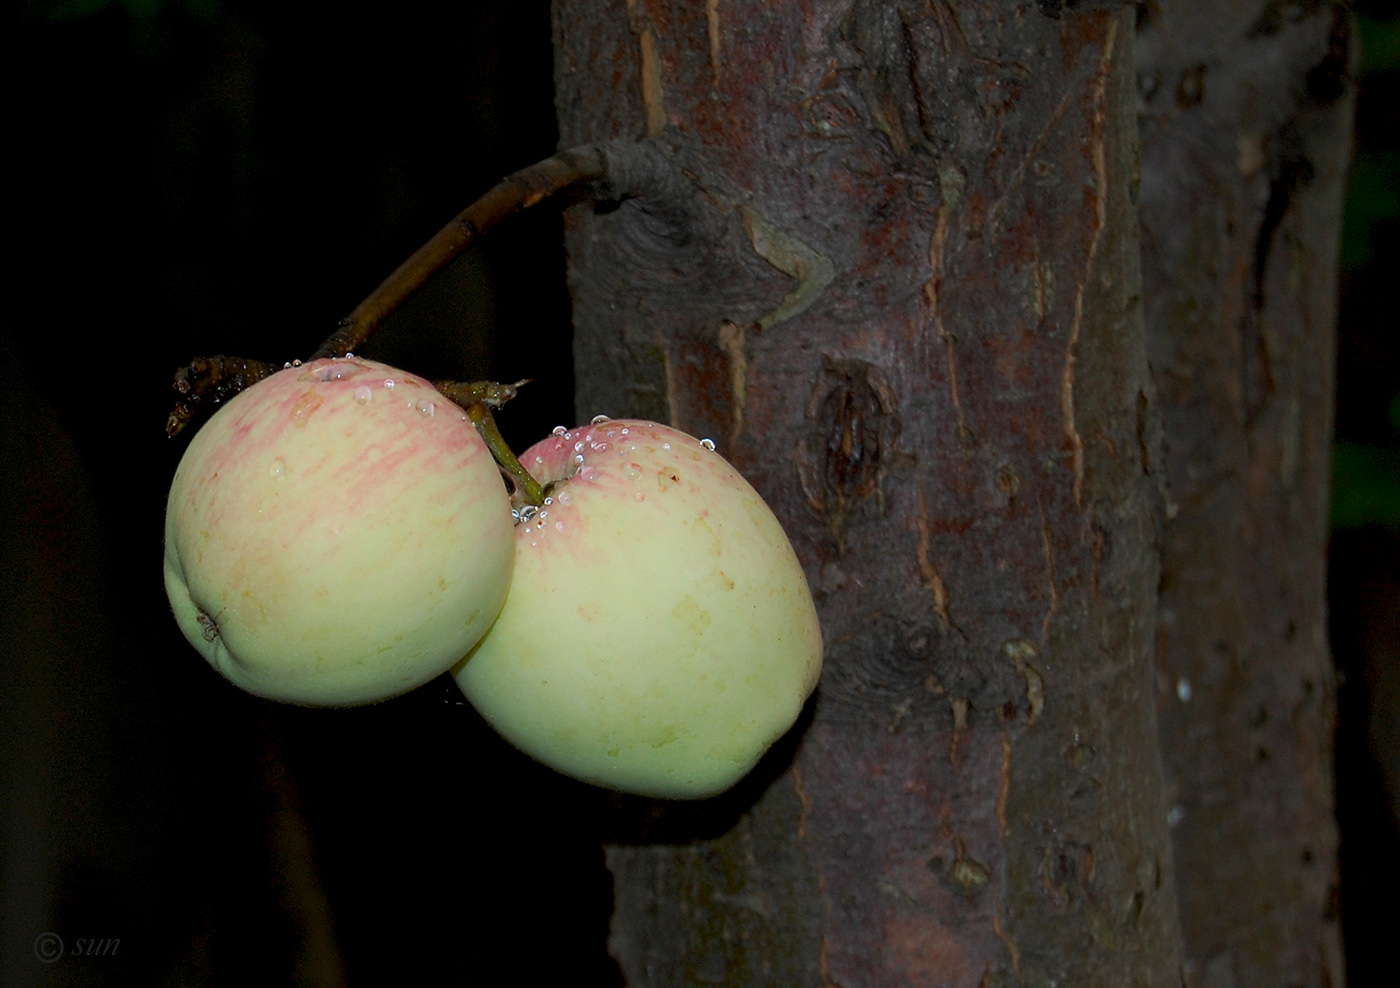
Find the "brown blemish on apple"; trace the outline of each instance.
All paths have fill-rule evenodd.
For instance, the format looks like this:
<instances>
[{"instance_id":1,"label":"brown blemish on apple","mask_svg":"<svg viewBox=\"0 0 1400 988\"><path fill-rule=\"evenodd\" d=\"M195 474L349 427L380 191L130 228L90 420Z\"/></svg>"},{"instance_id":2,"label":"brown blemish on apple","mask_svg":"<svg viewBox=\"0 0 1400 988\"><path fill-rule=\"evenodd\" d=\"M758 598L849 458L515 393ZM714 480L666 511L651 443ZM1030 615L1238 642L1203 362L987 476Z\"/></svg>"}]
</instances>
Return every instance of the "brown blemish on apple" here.
<instances>
[{"instance_id":1,"label":"brown blemish on apple","mask_svg":"<svg viewBox=\"0 0 1400 988\"><path fill-rule=\"evenodd\" d=\"M292 423L299 427L304 427L310 416L324 403L324 399L313 386L302 394L293 405L290 416Z\"/></svg>"}]
</instances>

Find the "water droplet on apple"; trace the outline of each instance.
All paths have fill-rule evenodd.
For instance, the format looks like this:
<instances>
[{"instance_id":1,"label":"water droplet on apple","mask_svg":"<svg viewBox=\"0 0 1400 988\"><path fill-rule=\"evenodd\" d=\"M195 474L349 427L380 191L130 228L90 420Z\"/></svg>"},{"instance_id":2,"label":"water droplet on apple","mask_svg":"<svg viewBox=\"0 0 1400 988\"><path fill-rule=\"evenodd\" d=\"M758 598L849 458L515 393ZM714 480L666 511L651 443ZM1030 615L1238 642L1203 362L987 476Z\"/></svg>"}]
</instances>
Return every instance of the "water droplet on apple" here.
<instances>
[{"instance_id":1,"label":"water droplet on apple","mask_svg":"<svg viewBox=\"0 0 1400 988\"><path fill-rule=\"evenodd\" d=\"M293 366L289 360L288 362L284 362L283 369L289 369Z\"/></svg>"},{"instance_id":2,"label":"water droplet on apple","mask_svg":"<svg viewBox=\"0 0 1400 988\"><path fill-rule=\"evenodd\" d=\"M565 529L565 523L562 521L556 521L554 526L556 531L563 532Z\"/></svg>"},{"instance_id":3,"label":"water droplet on apple","mask_svg":"<svg viewBox=\"0 0 1400 988\"><path fill-rule=\"evenodd\" d=\"M645 494L641 492L637 492L633 495L636 501L641 502L645 500Z\"/></svg>"},{"instance_id":4,"label":"water droplet on apple","mask_svg":"<svg viewBox=\"0 0 1400 988\"><path fill-rule=\"evenodd\" d=\"M579 465L581 465L585 462L584 458L582 454L577 454L574 458L574 462Z\"/></svg>"},{"instance_id":5,"label":"water droplet on apple","mask_svg":"<svg viewBox=\"0 0 1400 988\"><path fill-rule=\"evenodd\" d=\"M543 503L547 506L553 504L553 497L546 497Z\"/></svg>"},{"instance_id":6,"label":"water droplet on apple","mask_svg":"<svg viewBox=\"0 0 1400 988\"><path fill-rule=\"evenodd\" d=\"M581 453L584 447L584 442L580 441L575 444L574 449L576 453Z\"/></svg>"},{"instance_id":7,"label":"water droplet on apple","mask_svg":"<svg viewBox=\"0 0 1400 988\"><path fill-rule=\"evenodd\" d=\"M630 430L628 428L624 428L620 431L622 435L628 435Z\"/></svg>"},{"instance_id":8,"label":"water droplet on apple","mask_svg":"<svg viewBox=\"0 0 1400 988\"><path fill-rule=\"evenodd\" d=\"M269 469L270 476L274 478L280 478L284 475L286 465L284 459L279 457L274 459Z\"/></svg>"},{"instance_id":9,"label":"water droplet on apple","mask_svg":"<svg viewBox=\"0 0 1400 988\"><path fill-rule=\"evenodd\" d=\"M563 425L554 427L552 431L552 435L559 437L565 436L568 430Z\"/></svg>"},{"instance_id":10,"label":"water droplet on apple","mask_svg":"<svg viewBox=\"0 0 1400 988\"><path fill-rule=\"evenodd\" d=\"M350 359L354 358L354 354L351 352L347 352L344 356L345 359Z\"/></svg>"},{"instance_id":11,"label":"water droplet on apple","mask_svg":"<svg viewBox=\"0 0 1400 988\"><path fill-rule=\"evenodd\" d=\"M634 480L640 477L641 473L641 466L634 462L628 464L624 471L627 477Z\"/></svg>"},{"instance_id":12,"label":"water droplet on apple","mask_svg":"<svg viewBox=\"0 0 1400 988\"><path fill-rule=\"evenodd\" d=\"M562 505L569 505L572 501L572 494L566 490L559 493L558 498L558 502Z\"/></svg>"},{"instance_id":13,"label":"water droplet on apple","mask_svg":"<svg viewBox=\"0 0 1400 988\"><path fill-rule=\"evenodd\" d=\"M617 434L617 430L612 429L607 432L608 439L615 438Z\"/></svg>"},{"instance_id":14,"label":"water droplet on apple","mask_svg":"<svg viewBox=\"0 0 1400 988\"><path fill-rule=\"evenodd\" d=\"M395 386L396 382L392 379L386 379L382 385L387 389L392 390Z\"/></svg>"},{"instance_id":15,"label":"water droplet on apple","mask_svg":"<svg viewBox=\"0 0 1400 988\"><path fill-rule=\"evenodd\" d=\"M298 359L294 359L292 362L292 367L300 367L302 362Z\"/></svg>"},{"instance_id":16,"label":"water droplet on apple","mask_svg":"<svg viewBox=\"0 0 1400 988\"><path fill-rule=\"evenodd\" d=\"M420 399L416 406L417 410L425 417L433 417L435 413L435 403L424 399Z\"/></svg>"},{"instance_id":17,"label":"water droplet on apple","mask_svg":"<svg viewBox=\"0 0 1400 988\"><path fill-rule=\"evenodd\" d=\"M664 450L669 450L671 445L667 442L662 444Z\"/></svg>"},{"instance_id":18,"label":"water droplet on apple","mask_svg":"<svg viewBox=\"0 0 1400 988\"><path fill-rule=\"evenodd\" d=\"M541 465L545 462L542 455L537 455L534 460L536 465Z\"/></svg>"},{"instance_id":19,"label":"water droplet on apple","mask_svg":"<svg viewBox=\"0 0 1400 988\"><path fill-rule=\"evenodd\" d=\"M611 420L609 416L600 414L593 417L590 422L591 425L598 425Z\"/></svg>"},{"instance_id":20,"label":"water droplet on apple","mask_svg":"<svg viewBox=\"0 0 1400 988\"><path fill-rule=\"evenodd\" d=\"M372 400L372 391L368 386L362 385L356 388L354 396L357 403L361 405L366 405Z\"/></svg>"},{"instance_id":21,"label":"water droplet on apple","mask_svg":"<svg viewBox=\"0 0 1400 988\"><path fill-rule=\"evenodd\" d=\"M715 451L716 445L712 439L706 438L700 440L701 446L710 451Z\"/></svg>"}]
</instances>

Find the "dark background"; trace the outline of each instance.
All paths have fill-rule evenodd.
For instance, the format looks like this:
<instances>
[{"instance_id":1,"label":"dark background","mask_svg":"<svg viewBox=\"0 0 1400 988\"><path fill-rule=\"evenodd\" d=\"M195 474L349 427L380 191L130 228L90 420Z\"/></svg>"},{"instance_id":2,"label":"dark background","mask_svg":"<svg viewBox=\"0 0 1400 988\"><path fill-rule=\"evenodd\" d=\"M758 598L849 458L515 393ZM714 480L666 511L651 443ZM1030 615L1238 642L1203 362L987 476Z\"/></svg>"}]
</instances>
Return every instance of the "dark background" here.
<instances>
[{"instance_id":1,"label":"dark background","mask_svg":"<svg viewBox=\"0 0 1400 988\"><path fill-rule=\"evenodd\" d=\"M500 177L555 150L548 5L541 2L409 3L373 15L345 5L217 0L29 0L7 15L11 260L0 341L4 544L0 671L0 919L4 925L0 985L172 985L617 983L604 948L611 893L598 836L611 799L540 768L496 739L446 680L389 703L351 711L306 710L258 701L226 685L185 643L169 614L159 574L165 493L184 442L163 437L173 369L196 355L226 352L278 362L306 355L399 261ZM1359 2L1367 45L1344 255L1332 596L1334 649L1343 674L1337 744L1345 933L1353 983L1364 984L1394 935L1400 840L1400 339L1390 303L1400 244L1400 21L1389 2ZM392 320L363 353L431 377L536 380L499 420L516 449L573 420L569 318L558 213L547 208L514 220L449 269ZM66 957L40 965L31 945L46 930L64 937ZM75 957L77 940L120 938L116 957Z\"/></svg>"}]
</instances>

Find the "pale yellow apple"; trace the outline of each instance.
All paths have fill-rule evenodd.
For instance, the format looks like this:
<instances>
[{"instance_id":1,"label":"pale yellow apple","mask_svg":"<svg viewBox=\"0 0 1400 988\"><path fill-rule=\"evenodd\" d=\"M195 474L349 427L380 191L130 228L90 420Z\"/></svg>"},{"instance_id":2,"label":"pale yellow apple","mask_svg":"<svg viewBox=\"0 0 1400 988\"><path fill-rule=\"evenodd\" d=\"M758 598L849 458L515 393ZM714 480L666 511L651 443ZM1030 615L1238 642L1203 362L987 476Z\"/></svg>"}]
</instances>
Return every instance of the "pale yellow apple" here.
<instances>
[{"instance_id":1,"label":"pale yellow apple","mask_svg":"<svg viewBox=\"0 0 1400 988\"><path fill-rule=\"evenodd\" d=\"M720 792L739 780L793 723L819 678L822 654L821 632L806 580L783 529L763 500L735 469L708 445L664 425L615 419L554 436L528 450L521 461L540 481L557 481L543 510L515 528L516 565L510 593L495 625L453 673L460 688L487 720L511 743L557 770L600 786L658 797L699 798Z\"/></svg>"},{"instance_id":2,"label":"pale yellow apple","mask_svg":"<svg viewBox=\"0 0 1400 988\"><path fill-rule=\"evenodd\" d=\"M218 411L194 436L177 470L168 501L165 529L165 586L184 635L222 675L252 694L307 705L349 705L378 701L410 690L447 670L477 642L500 610L514 563L511 513L504 485L489 451L461 409L420 378L371 360L323 360L283 370L247 389Z\"/></svg>"}]
</instances>

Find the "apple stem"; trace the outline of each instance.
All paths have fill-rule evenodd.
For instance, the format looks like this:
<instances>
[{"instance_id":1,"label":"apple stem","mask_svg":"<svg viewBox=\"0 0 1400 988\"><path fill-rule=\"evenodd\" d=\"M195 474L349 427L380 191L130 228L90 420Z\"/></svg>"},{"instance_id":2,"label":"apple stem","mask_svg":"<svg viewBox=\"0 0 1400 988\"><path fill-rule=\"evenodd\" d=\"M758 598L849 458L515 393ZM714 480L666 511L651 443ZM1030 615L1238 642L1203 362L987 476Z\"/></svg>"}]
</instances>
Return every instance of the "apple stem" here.
<instances>
[{"instance_id":1,"label":"apple stem","mask_svg":"<svg viewBox=\"0 0 1400 988\"><path fill-rule=\"evenodd\" d=\"M501 469L513 482L516 489L511 501L520 500L537 507L542 506L544 501L543 487L524 467L512 451L499 431L486 400L474 400L465 405L468 414ZM478 385L463 385L462 388L470 388ZM495 386L514 390L512 386ZM482 385L491 382L477 382Z\"/></svg>"},{"instance_id":2,"label":"apple stem","mask_svg":"<svg viewBox=\"0 0 1400 988\"><path fill-rule=\"evenodd\" d=\"M431 278L483 234L502 221L558 193L605 178L608 173L607 154L602 146L590 145L568 149L510 175L459 214L396 269L344 319L310 358L340 357L360 347L380 325L395 310Z\"/></svg>"}]
</instances>

